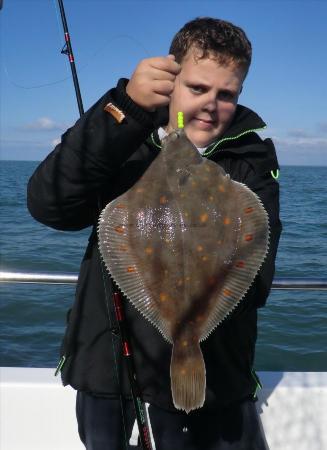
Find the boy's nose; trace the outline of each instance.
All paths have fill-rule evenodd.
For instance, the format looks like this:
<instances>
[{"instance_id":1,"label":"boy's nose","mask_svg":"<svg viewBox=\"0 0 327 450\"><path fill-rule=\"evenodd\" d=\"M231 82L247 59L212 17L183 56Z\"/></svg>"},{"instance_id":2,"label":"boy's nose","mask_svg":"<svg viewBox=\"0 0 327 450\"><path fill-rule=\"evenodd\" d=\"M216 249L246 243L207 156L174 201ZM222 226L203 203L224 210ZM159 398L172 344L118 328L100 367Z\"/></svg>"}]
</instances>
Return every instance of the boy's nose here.
<instances>
[{"instance_id":1,"label":"boy's nose","mask_svg":"<svg viewBox=\"0 0 327 450\"><path fill-rule=\"evenodd\" d=\"M207 100L204 106L204 109L211 112L215 112L217 108L217 99L214 97L212 97Z\"/></svg>"}]
</instances>

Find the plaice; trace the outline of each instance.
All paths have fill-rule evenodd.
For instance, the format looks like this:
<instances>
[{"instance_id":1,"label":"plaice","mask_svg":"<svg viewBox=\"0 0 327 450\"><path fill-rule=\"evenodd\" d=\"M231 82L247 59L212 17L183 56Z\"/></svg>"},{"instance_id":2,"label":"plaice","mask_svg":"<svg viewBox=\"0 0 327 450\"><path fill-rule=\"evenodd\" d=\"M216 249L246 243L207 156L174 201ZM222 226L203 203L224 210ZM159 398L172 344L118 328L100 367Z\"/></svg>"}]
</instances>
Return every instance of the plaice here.
<instances>
[{"instance_id":1,"label":"plaice","mask_svg":"<svg viewBox=\"0 0 327 450\"><path fill-rule=\"evenodd\" d=\"M182 130L176 130L164 139L161 152L133 187L107 205L101 214L98 228L100 252L109 272L121 290L145 318L149 320L173 346L170 371L173 402L176 408L188 412L204 405L206 380L204 362L200 344L232 311L244 296L252 283L268 251L269 229L267 214L259 198L246 186L232 180L219 165L201 156Z\"/></svg>"}]
</instances>

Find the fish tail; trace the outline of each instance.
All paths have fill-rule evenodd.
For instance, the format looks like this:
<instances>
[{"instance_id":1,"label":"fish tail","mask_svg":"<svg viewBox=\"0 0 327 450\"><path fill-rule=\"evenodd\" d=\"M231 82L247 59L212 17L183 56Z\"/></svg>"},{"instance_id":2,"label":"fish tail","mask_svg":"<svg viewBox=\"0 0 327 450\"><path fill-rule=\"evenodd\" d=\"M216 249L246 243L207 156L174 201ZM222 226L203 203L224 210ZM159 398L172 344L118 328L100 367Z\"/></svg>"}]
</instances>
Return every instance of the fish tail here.
<instances>
[{"instance_id":1,"label":"fish tail","mask_svg":"<svg viewBox=\"0 0 327 450\"><path fill-rule=\"evenodd\" d=\"M202 407L205 399L206 378L205 365L199 342L191 346L185 345L185 341L180 341L182 342L175 343L173 347L170 370L172 395L174 406L178 409L185 410L187 414L192 410Z\"/></svg>"}]
</instances>

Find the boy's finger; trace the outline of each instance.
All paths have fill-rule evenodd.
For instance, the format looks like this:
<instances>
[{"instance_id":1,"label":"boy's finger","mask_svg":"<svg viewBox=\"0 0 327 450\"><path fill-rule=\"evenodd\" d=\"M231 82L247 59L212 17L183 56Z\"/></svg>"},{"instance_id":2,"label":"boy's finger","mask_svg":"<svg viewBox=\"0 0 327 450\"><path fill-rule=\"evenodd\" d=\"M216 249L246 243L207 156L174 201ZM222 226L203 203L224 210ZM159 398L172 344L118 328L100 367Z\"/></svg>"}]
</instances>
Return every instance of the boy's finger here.
<instances>
[{"instance_id":1,"label":"boy's finger","mask_svg":"<svg viewBox=\"0 0 327 450\"><path fill-rule=\"evenodd\" d=\"M159 57L155 58L152 58L150 62L151 67L161 70L169 72L175 75L176 75L180 72L181 68L181 66L176 62L170 58L166 57Z\"/></svg>"},{"instance_id":2,"label":"boy's finger","mask_svg":"<svg viewBox=\"0 0 327 450\"><path fill-rule=\"evenodd\" d=\"M170 95L168 95L156 94L153 100L154 106L156 108L168 105L170 102Z\"/></svg>"},{"instance_id":3,"label":"boy's finger","mask_svg":"<svg viewBox=\"0 0 327 450\"><path fill-rule=\"evenodd\" d=\"M151 78L154 80L163 80L174 81L176 77L176 75L170 72L153 68L151 74Z\"/></svg>"},{"instance_id":4,"label":"boy's finger","mask_svg":"<svg viewBox=\"0 0 327 450\"><path fill-rule=\"evenodd\" d=\"M167 81L155 81L154 83L154 87L153 91L157 94L167 96L171 95L171 94L173 91L174 87L174 83L171 81Z\"/></svg>"}]
</instances>

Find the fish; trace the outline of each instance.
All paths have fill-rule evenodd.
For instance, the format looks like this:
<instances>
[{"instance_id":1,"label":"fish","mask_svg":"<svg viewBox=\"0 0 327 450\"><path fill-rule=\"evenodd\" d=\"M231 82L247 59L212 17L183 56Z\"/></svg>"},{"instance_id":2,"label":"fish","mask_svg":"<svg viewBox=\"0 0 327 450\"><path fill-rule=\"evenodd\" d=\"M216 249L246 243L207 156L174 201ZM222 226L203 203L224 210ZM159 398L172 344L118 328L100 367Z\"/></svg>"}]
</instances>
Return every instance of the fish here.
<instances>
[{"instance_id":1,"label":"fish","mask_svg":"<svg viewBox=\"0 0 327 450\"><path fill-rule=\"evenodd\" d=\"M267 213L259 197L244 184L232 180L220 165L202 156L188 138L183 128L171 132L162 142L162 149L148 168L130 189L109 203L100 214L98 226L99 250L107 270L121 291L142 315L156 327L166 341L172 345L170 372L172 400L176 409L183 410L187 413L204 406L206 387L206 370L200 343L206 339L232 312L243 298L254 280L267 254L269 246L269 222Z\"/></svg>"}]
</instances>

